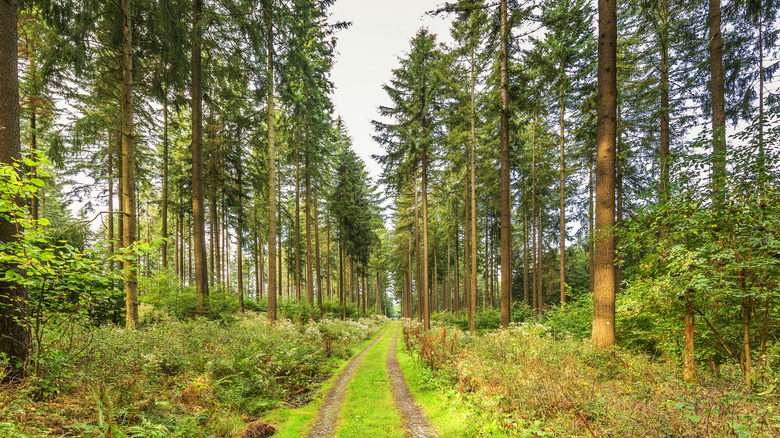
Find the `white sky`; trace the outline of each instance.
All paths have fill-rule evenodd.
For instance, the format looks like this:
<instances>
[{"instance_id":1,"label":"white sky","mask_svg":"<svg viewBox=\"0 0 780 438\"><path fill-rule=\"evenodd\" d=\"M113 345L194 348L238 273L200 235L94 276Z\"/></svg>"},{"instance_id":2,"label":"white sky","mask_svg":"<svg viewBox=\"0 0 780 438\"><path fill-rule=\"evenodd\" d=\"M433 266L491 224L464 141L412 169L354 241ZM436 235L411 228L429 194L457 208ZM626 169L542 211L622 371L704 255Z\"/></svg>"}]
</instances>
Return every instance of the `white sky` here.
<instances>
[{"instance_id":1,"label":"white sky","mask_svg":"<svg viewBox=\"0 0 780 438\"><path fill-rule=\"evenodd\" d=\"M377 178L381 169L371 157L372 154L382 154L383 150L371 137L374 132L371 120L379 118L377 108L381 105L388 105L389 101L381 86L391 78L391 69L398 67L398 58L404 56L409 50L411 40L419 28L424 26L437 35L437 42L451 42L449 31L450 18L446 16L431 17L425 13L435 9L445 0L338 0L330 9L333 21L352 21L352 27L338 33L337 53L331 79L335 87L332 97L335 107L335 115L341 115L353 141L353 148L366 163L372 177Z\"/></svg>"}]
</instances>

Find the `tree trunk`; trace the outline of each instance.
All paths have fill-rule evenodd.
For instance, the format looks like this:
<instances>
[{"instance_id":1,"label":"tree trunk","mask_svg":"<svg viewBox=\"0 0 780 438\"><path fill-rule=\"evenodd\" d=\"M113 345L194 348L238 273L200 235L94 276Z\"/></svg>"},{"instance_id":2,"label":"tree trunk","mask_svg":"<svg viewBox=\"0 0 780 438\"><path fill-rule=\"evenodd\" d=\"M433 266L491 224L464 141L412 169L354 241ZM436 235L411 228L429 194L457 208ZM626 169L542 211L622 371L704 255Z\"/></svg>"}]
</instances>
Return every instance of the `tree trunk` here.
<instances>
[{"instance_id":1,"label":"tree trunk","mask_svg":"<svg viewBox=\"0 0 780 438\"><path fill-rule=\"evenodd\" d=\"M202 0L193 0L193 11L192 20L194 35L192 42L192 163L193 229L196 296L198 304L198 313L203 314L208 313L208 303L209 289L206 259L204 209L202 120L201 50L201 27L199 23L202 9Z\"/></svg>"},{"instance_id":2,"label":"tree trunk","mask_svg":"<svg viewBox=\"0 0 780 438\"><path fill-rule=\"evenodd\" d=\"M597 233L595 245L594 312L592 332L592 343L598 348L607 348L615 345L615 245L613 228L615 224L615 195L617 112L617 81L616 70L617 26L616 5L614 0L599 0L598 91L597 149L596 166L596 224Z\"/></svg>"},{"instance_id":3,"label":"tree trunk","mask_svg":"<svg viewBox=\"0 0 780 438\"><path fill-rule=\"evenodd\" d=\"M135 148L133 142L133 97L132 90L133 66L131 12L131 0L122 0L123 33L122 58L123 81L122 86L122 120L121 125L123 182L122 189L123 194L124 226L124 247L128 248L133 246L136 240L136 233L135 160ZM137 328L138 322L138 295L137 264L127 258L124 265L126 272L125 286L126 302L126 326L131 329Z\"/></svg>"},{"instance_id":4,"label":"tree trunk","mask_svg":"<svg viewBox=\"0 0 780 438\"><path fill-rule=\"evenodd\" d=\"M168 132L168 110L167 95L166 95L163 108L163 113L164 117L163 124L163 178L162 195L161 216L162 228L161 233L163 238L162 247L162 263L163 269L167 271L168 267L168 239L169 235L168 230L168 193L169 187L168 183L169 175L169 155Z\"/></svg>"},{"instance_id":5,"label":"tree trunk","mask_svg":"<svg viewBox=\"0 0 780 438\"><path fill-rule=\"evenodd\" d=\"M302 301L301 280L301 270L300 263L302 258L301 255L301 244L300 221L300 183L299 160L296 155L295 172L295 246L293 254L294 254L295 278L295 288L296 300Z\"/></svg>"},{"instance_id":6,"label":"tree trunk","mask_svg":"<svg viewBox=\"0 0 780 438\"><path fill-rule=\"evenodd\" d=\"M108 204L108 230L107 230L109 245L109 255L112 256L115 254L114 227L114 189L113 180L114 176L113 163L113 156L111 147L112 143L110 130L107 136L107 152L106 156L108 179L107 177L108 189L108 194L107 198ZM114 263L112 259L109 263L109 270L114 270Z\"/></svg>"},{"instance_id":7,"label":"tree trunk","mask_svg":"<svg viewBox=\"0 0 780 438\"><path fill-rule=\"evenodd\" d=\"M532 295L533 307L538 315L540 312L540 305L537 292L540 279L540 274L539 261L537 257L539 244L537 246L537 226L536 183L536 175L535 138L536 114L534 113L532 124L532 183L531 198L532 202L531 213L532 254L533 266L533 280Z\"/></svg>"},{"instance_id":8,"label":"tree trunk","mask_svg":"<svg viewBox=\"0 0 780 438\"><path fill-rule=\"evenodd\" d=\"M259 229L257 218L257 205L255 200L253 207L253 241L255 282L255 296L256 300L260 300L262 297L262 275L261 271L262 267L262 260L261 260L263 252L259 240Z\"/></svg>"},{"instance_id":9,"label":"tree trunk","mask_svg":"<svg viewBox=\"0 0 780 438\"><path fill-rule=\"evenodd\" d=\"M268 133L267 139L268 149L268 172L269 194L269 220L268 243L268 300L267 315L268 321L272 323L276 321L276 293L277 287L276 264L276 232L276 200L275 169L276 163L274 138L275 134L274 99L273 90L274 86L273 29L270 11L264 8L265 27L268 29L267 48L268 92L268 117L267 121Z\"/></svg>"},{"instance_id":10,"label":"tree trunk","mask_svg":"<svg viewBox=\"0 0 780 438\"><path fill-rule=\"evenodd\" d=\"M415 199L414 210L415 247L416 261L415 265L416 269L416 280L415 284L417 291L417 308L418 312L417 316L418 322L422 322L422 311L423 307L422 302L421 270L420 264L419 235L419 208L418 203L419 195L416 174L415 179L414 195Z\"/></svg>"},{"instance_id":11,"label":"tree trunk","mask_svg":"<svg viewBox=\"0 0 780 438\"><path fill-rule=\"evenodd\" d=\"M566 287L565 264L566 248L565 244L566 234L565 209L565 115L565 99L563 89L563 85L561 85L560 110L560 116L559 120L560 128L560 183L559 187L560 209L559 228L560 226L560 244L559 248L560 254L560 264L559 268L560 282L560 300L561 306L565 306L566 302ZM565 76L565 71L561 73Z\"/></svg>"},{"instance_id":12,"label":"tree trunk","mask_svg":"<svg viewBox=\"0 0 780 438\"><path fill-rule=\"evenodd\" d=\"M476 224L475 219L476 213L474 201L475 197L473 188L466 182L466 212L465 216L466 222L466 230L471 230L470 237L468 232L464 232L464 258L466 263L465 270L464 283L466 306L468 314L468 321L469 331L476 331L475 321L476 309L476 292L477 288L476 275Z\"/></svg>"},{"instance_id":13,"label":"tree trunk","mask_svg":"<svg viewBox=\"0 0 780 438\"><path fill-rule=\"evenodd\" d=\"M523 265L524 263L523 272L523 282L524 286L523 297L523 301L526 306L531 306L531 298L529 294L529 283L530 279L529 272L529 263L530 263L528 255L529 250L528 243L528 217L527 194L525 188L527 185L526 177L524 174L523 181L524 179L523 202Z\"/></svg>"},{"instance_id":14,"label":"tree trunk","mask_svg":"<svg viewBox=\"0 0 780 438\"><path fill-rule=\"evenodd\" d=\"M312 260L311 212L311 180L309 164L309 154L307 150L305 154L305 210L306 254L307 286L308 301L310 306L314 306L314 284ZM308 137L308 126L307 128L307 139Z\"/></svg>"},{"instance_id":15,"label":"tree trunk","mask_svg":"<svg viewBox=\"0 0 780 438\"><path fill-rule=\"evenodd\" d=\"M720 0L709 0L709 39L711 80L710 82L712 106L713 152L713 166L712 170L715 192L724 191L726 170L725 156L726 150L725 127L725 104L724 79L722 53L723 47L721 33L721 9ZM725 199L725 194L716 194L717 198Z\"/></svg>"},{"instance_id":16,"label":"tree trunk","mask_svg":"<svg viewBox=\"0 0 780 438\"><path fill-rule=\"evenodd\" d=\"M669 77L669 60L668 56L669 48L668 23L669 19L668 0L661 0L661 19L662 21L660 35L661 56L660 73L660 104L661 108L660 119L660 168L661 172L659 185L661 202L667 202L669 194L669 167L670 145L670 119L669 92L670 88Z\"/></svg>"},{"instance_id":17,"label":"tree trunk","mask_svg":"<svg viewBox=\"0 0 780 438\"><path fill-rule=\"evenodd\" d=\"M684 340L683 363L684 363L683 374L684 380L694 385L697 381L695 358L694 327L694 322L695 312L693 298L690 289L686 294L685 299L686 303Z\"/></svg>"},{"instance_id":18,"label":"tree trunk","mask_svg":"<svg viewBox=\"0 0 780 438\"><path fill-rule=\"evenodd\" d=\"M509 114L508 69L508 12L507 0L501 0L500 8L501 44L501 65L500 80L501 100L500 125L500 167L501 239L501 326L507 328L510 320L510 311L509 304L510 300L512 275L510 254L511 250L511 194L509 160Z\"/></svg>"},{"instance_id":19,"label":"tree trunk","mask_svg":"<svg viewBox=\"0 0 780 438\"><path fill-rule=\"evenodd\" d=\"M244 314L244 293L243 260L242 244L243 232L242 228L243 224L243 215L242 196L243 192L242 179L242 167L240 161L237 165L237 184L238 188L237 193L237 222L236 229L237 245L236 249L237 271L237 282L239 309L240 314ZM240 140L240 132L236 137Z\"/></svg>"},{"instance_id":20,"label":"tree trunk","mask_svg":"<svg viewBox=\"0 0 780 438\"><path fill-rule=\"evenodd\" d=\"M317 295L317 302L320 319L323 313L322 308L323 294L321 270L321 265L319 229L318 192L318 185L317 180L315 177L314 186L314 222L315 244L316 273Z\"/></svg>"},{"instance_id":21,"label":"tree trunk","mask_svg":"<svg viewBox=\"0 0 780 438\"><path fill-rule=\"evenodd\" d=\"M21 158L20 143L20 121L17 38L17 0L5 0L0 2L0 163L8 165ZM25 362L29 355L30 341L30 331L21 320L27 313L27 289L16 284L0 281L0 352L8 357L12 372L16 374L15 364ZM5 219L0 218L0 242L15 242L17 231L16 226Z\"/></svg>"},{"instance_id":22,"label":"tree trunk","mask_svg":"<svg viewBox=\"0 0 780 438\"><path fill-rule=\"evenodd\" d=\"M459 250L459 228L456 220L455 227L455 248L454 285L453 308L453 313L458 313L460 309L460 293Z\"/></svg>"},{"instance_id":23,"label":"tree trunk","mask_svg":"<svg viewBox=\"0 0 780 438\"><path fill-rule=\"evenodd\" d=\"M342 320L346 320L346 309L345 290L344 286L345 282L344 261L344 244L343 239L339 239L339 283L338 287L339 301L341 307L342 313Z\"/></svg>"}]
</instances>

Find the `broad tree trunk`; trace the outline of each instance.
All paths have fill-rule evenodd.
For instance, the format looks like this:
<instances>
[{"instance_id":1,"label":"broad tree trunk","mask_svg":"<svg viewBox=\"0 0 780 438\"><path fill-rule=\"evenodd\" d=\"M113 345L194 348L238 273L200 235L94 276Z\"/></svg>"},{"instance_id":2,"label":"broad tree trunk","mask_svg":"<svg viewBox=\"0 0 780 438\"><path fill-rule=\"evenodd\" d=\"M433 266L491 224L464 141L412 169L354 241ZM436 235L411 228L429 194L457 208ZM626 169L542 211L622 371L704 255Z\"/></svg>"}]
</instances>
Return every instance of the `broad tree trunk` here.
<instances>
[{"instance_id":1,"label":"broad tree trunk","mask_svg":"<svg viewBox=\"0 0 780 438\"><path fill-rule=\"evenodd\" d=\"M595 241L594 313L592 332L592 342L598 348L607 348L615 345L615 243L613 230L615 223L615 184L616 162L617 108L617 79L616 72L617 26L616 5L614 0L599 0L598 89L598 102L596 176L596 223L597 235Z\"/></svg>"},{"instance_id":2,"label":"broad tree trunk","mask_svg":"<svg viewBox=\"0 0 780 438\"><path fill-rule=\"evenodd\" d=\"M20 143L20 121L17 38L17 0L2 0L0 4L0 163L8 165L21 158ZM0 281L0 353L5 354L11 364L25 362L29 355L30 341L30 331L21 320L27 313L27 289L12 283ZM15 225L0 217L0 242L13 242L18 231Z\"/></svg>"}]
</instances>

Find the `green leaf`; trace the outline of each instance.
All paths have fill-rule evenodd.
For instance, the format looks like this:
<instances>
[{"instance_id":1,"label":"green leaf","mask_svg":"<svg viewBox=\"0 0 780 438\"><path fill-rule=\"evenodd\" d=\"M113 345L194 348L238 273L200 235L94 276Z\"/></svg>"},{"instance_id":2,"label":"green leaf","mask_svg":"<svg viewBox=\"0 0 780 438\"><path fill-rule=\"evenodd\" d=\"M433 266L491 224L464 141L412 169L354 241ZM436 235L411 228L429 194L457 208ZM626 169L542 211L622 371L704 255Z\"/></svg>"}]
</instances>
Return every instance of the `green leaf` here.
<instances>
[{"instance_id":1,"label":"green leaf","mask_svg":"<svg viewBox=\"0 0 780 438\"><path fill-rule=\"evenodd\" d=\"M50 221L48 219L44 218L40 218L38 221L39 225L43 226L47 226L50 225Z\"/></svg>"}]
</instances>

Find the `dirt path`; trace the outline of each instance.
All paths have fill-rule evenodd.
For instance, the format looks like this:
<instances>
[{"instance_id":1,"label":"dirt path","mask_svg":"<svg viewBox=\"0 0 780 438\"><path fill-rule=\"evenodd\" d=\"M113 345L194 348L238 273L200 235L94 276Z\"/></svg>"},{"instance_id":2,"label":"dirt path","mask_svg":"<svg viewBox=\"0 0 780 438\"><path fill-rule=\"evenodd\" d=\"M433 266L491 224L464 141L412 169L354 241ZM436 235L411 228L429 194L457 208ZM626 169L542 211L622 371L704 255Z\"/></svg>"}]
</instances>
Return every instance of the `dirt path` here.
<instances>
[{"instance_id":1,"label":"dirt path","mask_svg":"<svg viewBox=\"0 0 780 438\"><path fill-rule=\"evenodd\" d=\"M342 403L345 397L347 387L352 380L354 376L355 371L358 367L364 355L373 348L378 341L384 337L389 327L388 327L369 345L358 354L353 357L336 380L324 399L323 403L318 412L317 419L306 438L328 438L334 436L335 431Z\"/></svg>"},{"instance_id":2,"label":"dirt path","mask_svg":"<svg viewBox=\"0 0 780 438\"><path fill-rule=\"evenodd\" d=\"M397 323L396 329L388 355L387 366L396 406L401 412L406 428L406 437L417 438L438 438L438 435L419 406L415 402L396 357L399 333L401 324Z\"/></svg>"}]
</instances>

